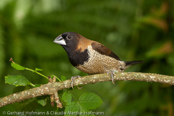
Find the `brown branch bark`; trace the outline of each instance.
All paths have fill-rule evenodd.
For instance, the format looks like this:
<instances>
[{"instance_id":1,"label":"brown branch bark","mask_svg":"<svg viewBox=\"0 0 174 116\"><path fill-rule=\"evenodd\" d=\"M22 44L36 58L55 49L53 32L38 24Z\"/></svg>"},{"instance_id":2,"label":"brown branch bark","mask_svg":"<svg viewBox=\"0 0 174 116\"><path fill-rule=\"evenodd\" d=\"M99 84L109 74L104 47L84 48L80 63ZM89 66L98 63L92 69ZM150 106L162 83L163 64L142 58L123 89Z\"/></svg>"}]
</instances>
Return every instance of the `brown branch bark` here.
<instances>
[{"instance_id":1,"label":"brown branch bark","mask_svg":"<svg viewBox=\"0 0 174 116\"><path fill-rule=\"evenodd\" d=\"M0 107L17 102L32 98L45 95L52 95L56 92L64 89L71 88L71 80L66 80L66 81L51 83L46 84L39 87L34 88L17 93L16 93L0 98ZM120 73L115 73L114 75L114 79L115 81L119 80L123 80L125 81L127 80L138 81L155 82L169 84L174 85L174 76L170 76L157 74L149 73L128 72L127 72L124 72ZM110 81L111 79L110 75L104 74L98 74L96 75L91 75L82 77L74 80L74 86L85 85L85 84L101 82L106 81Z\"/></svg>"}]
</instances>

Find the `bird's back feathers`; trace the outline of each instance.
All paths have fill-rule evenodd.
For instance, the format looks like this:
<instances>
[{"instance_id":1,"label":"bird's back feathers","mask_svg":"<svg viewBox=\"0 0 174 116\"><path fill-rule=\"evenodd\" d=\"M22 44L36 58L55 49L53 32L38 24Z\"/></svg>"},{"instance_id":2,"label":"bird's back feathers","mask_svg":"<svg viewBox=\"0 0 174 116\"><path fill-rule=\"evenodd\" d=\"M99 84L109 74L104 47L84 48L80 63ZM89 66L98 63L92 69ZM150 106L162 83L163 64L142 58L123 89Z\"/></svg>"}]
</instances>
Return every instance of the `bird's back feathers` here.
<instances>
[{"instance_id":1,"label":"bird's back feathers","mask_svg":"<svg viewBox=\"0 0 174 116\"><path fill-rule=\"evenodd\" d=\"M109 49L103 45L97 42L93 42L91 45L93 49L100 53L100 54L112 57L116 59L116 60L120 60L120 58L114 53Z\"/></svg>"}]
</instances>

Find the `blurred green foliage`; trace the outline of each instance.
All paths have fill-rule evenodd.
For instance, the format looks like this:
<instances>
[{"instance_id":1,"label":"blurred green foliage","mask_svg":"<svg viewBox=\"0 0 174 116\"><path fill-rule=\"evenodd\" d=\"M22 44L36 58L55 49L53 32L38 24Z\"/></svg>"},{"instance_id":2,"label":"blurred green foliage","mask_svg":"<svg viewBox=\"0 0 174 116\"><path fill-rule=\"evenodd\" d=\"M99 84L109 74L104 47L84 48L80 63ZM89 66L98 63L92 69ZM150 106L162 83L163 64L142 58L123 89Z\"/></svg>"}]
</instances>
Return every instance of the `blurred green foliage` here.
<instances>
[{"instance_id":1,"label":"blurred green foliage","mask_svg":"<svg viewBox=\"0 0 174 116\"><path fill-rule=\"evenodd\" d=\"M54 38L60 34L67 31L77 32L86 37L104 44L114 51L121 59L126 61L137 60L144 60L144 63L136 66L131 67L126 71L148 72L169 75L174 75L174 0L99 0L82 0L84 1L76 0L1 0L0 7L0 93L0 97L2 97L28 88L21 87L15 88L11 85L5 84L4 77L9 74L12 75L23 75L30 81L35 84L42 84L47 83L47 80L33 73L26 71L17 71L11 67L9 60L12 57L16 63L20 64L23 66L33 68L37 67L43 69L43 74L48 75L65 76L69 78L74 75L86 75L73 67L69 62L66 53L61 46L53 43ZM101 97L104 103L95 111L103 111L106 116L141 116L174 116L174 97L173 86L155 83L126 81L118 81L115 86L110 82L106 82L88 85L86 85L80 90L71 90L78 97L84 93L84 91L95 93ZM0 111L45 111L45 110L52 111L57 109L48 104L44 107L38 104L35 98L3 107Z\"/></svg>"}]
</instances>

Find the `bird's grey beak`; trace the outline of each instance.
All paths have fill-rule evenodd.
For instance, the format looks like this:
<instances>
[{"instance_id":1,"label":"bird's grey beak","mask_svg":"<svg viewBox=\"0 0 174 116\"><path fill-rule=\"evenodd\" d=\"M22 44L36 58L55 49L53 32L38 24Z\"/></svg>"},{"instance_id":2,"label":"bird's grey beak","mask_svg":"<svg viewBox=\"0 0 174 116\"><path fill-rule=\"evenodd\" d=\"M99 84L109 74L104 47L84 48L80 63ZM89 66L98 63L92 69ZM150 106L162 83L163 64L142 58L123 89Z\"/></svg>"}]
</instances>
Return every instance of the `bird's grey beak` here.
<instances>
[{"instance_id":1,"label":"bird's grey beak","mask_svg":"<svg viewBox=\"0 0 174 116\"><path fill-rule=\"evenodd\" d=\"M58 36L53 42L61 45L66 45L66 43L62 36Z\"/></svg>"},{"instance_id":2,"label":"bird's grey beak","mask_svg":"<svg viewBox=\"0 0 174 116\"><path fill-rule=\"evenodd\" d=\"M66 45L66 43L62 36L58 36L53 42L61 45Z\"/></svg>"}]
</instances>

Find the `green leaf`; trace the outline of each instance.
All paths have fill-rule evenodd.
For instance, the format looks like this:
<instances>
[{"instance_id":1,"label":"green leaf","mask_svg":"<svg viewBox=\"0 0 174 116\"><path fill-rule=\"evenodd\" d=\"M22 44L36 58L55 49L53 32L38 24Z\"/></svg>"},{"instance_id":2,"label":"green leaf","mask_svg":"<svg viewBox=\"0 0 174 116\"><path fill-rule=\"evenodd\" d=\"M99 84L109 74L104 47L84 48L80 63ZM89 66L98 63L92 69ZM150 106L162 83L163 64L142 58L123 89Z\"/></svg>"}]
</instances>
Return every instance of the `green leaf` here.
<instances>
[{"instance_id":1,"label":"green leaf","mask_svg":"<svg viewBox=\"0 0 174 116\"><path fill-rule=\"evenodd\" d=\"M83 116L96 116L91 112L93 111L90 111L81 106L80 109L80 114L78 115Z\"/></svg>"},{"instance_id":2,"label":"green leaf","mask_svg":"<svg viewBox=\"0 0 174 116\"><path fill-rule=\"evenodd\" d=\"M25 70L25 67L22 66L13 62L12 61L11 66L17 70Z\"/></svg>"},{"instance_id":3,"label":"green leaf","mask_svg":"<svg viewBox=\"0 0 174 116\"><path fill-rule=\"evenodd\" d=\"M76 102L72 102L67 106L65 108L65 116L77 116L80 109L80 105Z\"/></svg>"},{"instance_id":4,"label":"green leaf","mask_svg":"<svg viewBox=\"0 0 174 116\"><path fill-rule=\"evenodd\" d=\"M62 96L63 101L67 104L65 105L69 105L71 103L72 99L72 95L66 91L65 91Z\"/></svg>"},{"instance_id":5,"label":"green leaf","mask_svg":"<svg viewBox=\"0 0 174 116\"><path fill-rule=\"evenodd\" d=\"M39 68L35 68L35 71L41 71L43 70Z\"/></svg>"},{"instance_id":6,"label":"green leaf","mask_svg":"<svg viewBox=\"0 0 174 116\"><path fill-rule=\"evenodd\" d=\"M45 106L47 103L47 98L39 100L36 101L43 106Z\"/></svg>"},{"instance_id":7,"label":"green leaf","mask_svg":"<svg viewBox=\"0 0 174 116\"><path fill-rule=\"evenodd\" d=\"M94 116L94 114L87 109L94 109L101 105L103 102L100 97L93 93L85 93L81 95L79 99L79 101L70 102L69 104L65 106L65 114L66 112L65 116L78 116L76 115L85 116ZM68 99L65 99L67 94L68 93L64 93L64 98L62 98L66 100Z\"/></svg>"},{"instance_id":8,"label":"green leaf","mask_svg":"<svg viewBox=\"0 0 174 116\"><path fill-rule=\"evenodd\" d=\"M84 107L82 108L91 109L95 109L103 103L102 99L100 97L93 93L85 93L80 96L79 101L80 105Z\"/></svg>"},{"instance_id":9,"label":"green leaf","mask_svg":"<svg viewBox=\"0 0 174 116\"><path fill-rule=\"evenodd\" d=\"M65 76L61 76L61 80L64 81L66 80L66 77Z\"/></svg>"},{"instance_id":10,"label":"green leaf","mask_svg":"<svg viewBox=\"0 0 174 116\"><path fill-rule=\"evenodd\" d=\"M93 114L91 114L93 113L89 111L82 106L81 105L79 102L71 102L65 109L65 116L78 116L76 115L81 116L96 116Z\"/></svg>"},{"instance_id":11,"label":"green leaf","mask_svg":"<svg viewBox=\"0 0 174 116\"><path fill-rule=\"evenodd\" d=\"M7 75L9 76L5 76L5 83L12 84L10 85L15 85L16 87L19 86L24 86L29 85L32 83L23 76L21 75Z\"/></svg>"}]
</instances>

